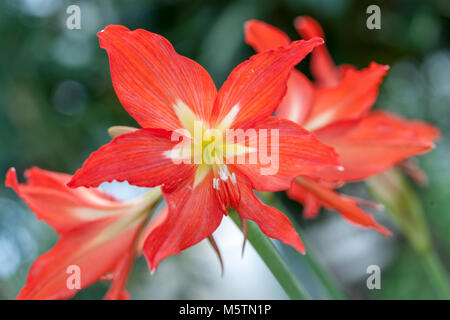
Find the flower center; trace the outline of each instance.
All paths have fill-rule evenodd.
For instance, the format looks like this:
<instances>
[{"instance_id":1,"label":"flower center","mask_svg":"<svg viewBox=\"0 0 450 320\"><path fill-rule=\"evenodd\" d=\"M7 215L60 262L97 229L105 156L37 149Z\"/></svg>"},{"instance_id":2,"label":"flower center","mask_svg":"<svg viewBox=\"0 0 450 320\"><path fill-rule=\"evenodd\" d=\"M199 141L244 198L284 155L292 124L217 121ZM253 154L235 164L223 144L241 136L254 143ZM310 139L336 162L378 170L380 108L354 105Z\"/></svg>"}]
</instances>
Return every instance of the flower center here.
<instances>
[{"instance_id":1,"label":"flower center","mask_svg":"<svg viewBox=\"0 0 450 320\"><path fill-rule=\"evenodd\" d=\"M239 205L241 195L239 189L235 173L230 173L227 163L227 159L234 159L234 157L244 155L252 149L231 141L226 141L227 135L226 134L230 127L239 110L239 106L235 106L215 128L210 128L206 122L198 118L188 106L183 101L177 101L174 105L174 109L183 127L184 132L183 136L190 136L186 144L182 145L168 156L175 160L182 160L189 163L198 165L195 175L194 188L209 175L212 169L213 175L212 186L223 213L226 214L228 207L235 208Z\"/></svg>"}]
</instances>

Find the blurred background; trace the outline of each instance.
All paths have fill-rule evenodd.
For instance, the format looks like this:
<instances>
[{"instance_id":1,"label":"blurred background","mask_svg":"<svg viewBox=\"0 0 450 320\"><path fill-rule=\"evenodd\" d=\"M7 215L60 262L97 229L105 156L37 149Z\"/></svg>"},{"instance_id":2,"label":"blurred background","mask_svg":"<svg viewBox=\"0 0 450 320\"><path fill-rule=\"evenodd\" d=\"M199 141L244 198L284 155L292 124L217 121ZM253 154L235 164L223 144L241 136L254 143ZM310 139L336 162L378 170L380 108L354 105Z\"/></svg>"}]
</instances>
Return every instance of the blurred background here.
<instances>
[{"instance_id":1,"label":"blurred background","mask_svg":"<svg viewBox=\"0 0 450 320\"><path fill-rule=\"evenodd\" d=\"M2 0L0 8L0 178L13 165L21 176L26 167L37 166L50 170L73 173L92 151L108 141L107 128L113 125L137 125L122 108L112 88L106 52L99 48L96 33L109 24L121 24L131 29L142 28L158 33L169 39L178 52L199 62L208 70L219 88L232 68L254 53L243 41L243 23L250 18L261 19L284 30L294 39L298 39L293 26L294 17L309 14L321 23L325 31L330 52L337 63L351 63L362 69L374 61L392 66L381 87L376 107L390 110L408 118L420 118L437 126L443 131L443 137L432 152L418 158L418 162L428 175L429 181L426 186L411 185L423 208L435 249L447 270L450 265L450 130L450 2L445 0L361 1L352 0L216 1L199 0L121 1ZM428 299L437 297L419 257L385 212L373 212L377 219L395 232L394 238L387 239L373 232L359 229L347 223L337 213L323 211L318 219L311 221L301 219L301 205L291 202L283 195L277 195L294 214L303 231L301 235L351 299ZM213 251L203 243L164 261L155 275L150 276L145 260L141 258L136 263L127 286L134 299L282 299L287 297L249 244L241 260L242 234L227 219L215 234L225 261L225 275L221 278L219 265ZM36 258L53 246L58 236L44 223L39 222L13 191L1 185L0 190L0 299L13 299L25 283L29 267ZM324 292L302 260L293 255L293 251L278 244L298 276L315 298L326 298ZM143 191L125 184L112 183L101 186L120 198L131 198ZM381 9L381 30L367 30L366 25L366 7L376 3ZM381 290L369 290L366 285L367 267L374 264L382 269ZM66 27L67 7L75 3L81 8L81 30L70 30ZM108 288L108 282L99 282L77 294L76 299L97 299L102 297ZM343 191L349 194L370 198L367 185L360 183L345 186ZM308 75L308 59L298 67Z\"/></svg>"}]
</instances>

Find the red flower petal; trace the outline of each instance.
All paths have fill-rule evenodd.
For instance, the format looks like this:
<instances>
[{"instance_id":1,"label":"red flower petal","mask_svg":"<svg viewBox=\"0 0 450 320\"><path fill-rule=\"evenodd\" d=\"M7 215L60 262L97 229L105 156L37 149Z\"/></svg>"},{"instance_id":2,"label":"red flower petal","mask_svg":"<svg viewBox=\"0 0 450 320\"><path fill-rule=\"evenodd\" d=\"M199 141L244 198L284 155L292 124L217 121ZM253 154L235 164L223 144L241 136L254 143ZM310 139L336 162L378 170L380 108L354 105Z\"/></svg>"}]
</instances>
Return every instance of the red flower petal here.
<instances>
[{"instance_id":1,"label":"red flower petal","mask_svg":"<svg viewBox=\"0 0 450 320\"><path fill-rule=\"evenodd\" d=\"M224 121L233 128L239 128L241 125L260 120L272 115L279 104L286 91L286 83L293 67L301 61L315 47L322 44L323 40L319 38L315 38L308 41L297 41L286 47L282 47L276 50L272 50L257 54L252 57L248 60L242 63L233 70L219 92L213 110L212 119L211 123L219 124Z\"/></svg>"},{"instance_id":2,"label":"red flower petal","mask_svg":"<svg viewBox=\"0 0 450 320\"><path fill-rule=\"evenodd\" d=\"M320 86L333 86L338 84L341 76L339 69L335 65L325 45L323 45L314 49L311 58L311 72ZM311 17L303 16L296 18L294 24L299 34L306 40L316 37L320 37L325 39L324 33L319 23Z\"/></svg>"},{"instance_id":3,"label":"red flower petal","mask_svg":"<svg viewBox=\"0 0 450 320\"><path fill-rule=\"evenodd\" d=\"M219 208L212 182L213 175L211 170L206 177L194 187L194 178L186 180L180 184L178 188L169 193L164 191L164 197L168 206L168 211L163 221L159 221L145 241L143 250L150 268L152 272L155 271L159 263L165 258L173 254L177 254L211 235L219 225L222 219L223 215Z\"/></svg>"},{"instance_id":4,"label":"red flower petal","mask_svg":"<svg viewBox=\"0 0 450 320\"><path fill-rule=\"evenodd\" d=\"M239 206L236 210L242 218L251 220L257 223L263 233L272 238L277 239L286 244L290 245L298 251L303 254L305 253L305 248L300 238L287 217L275 208L265 205L256 197L251 188L243 183L239 184L241 199Z\"/></svg>"},{"instance_id":5,"label":"red flower petal","mask_svg":"<svg viewBox=\"0 0 450 320\"><path fill-rule=\"evenodd\" d=\"M329 180L350 181L363 179L386 170L400 161L411 156L429 151L434 145L431 138L435 138L439 136L439 131L435 127L420 121L409 121L389 113L385 112L374 112L362 119L352 130L344 132L344 134L332 136L331 134L322 135L320 130L316 132L318 136L323 142L333 146L340 156L340 160L344 168L343 172L331 168L327 168L318 175L323 179ZM333 130L328 128L327 131ZM339 122L336 126L340 126Z\"/></svg>"},{"instance_id":6,"label":"red flower petal","mask_svg":"<svg viewBox=\"0 0 450 320\"><path fill-rule=\"evenodd\" d=\"M125 288L132 267L137 255L137 250L136 246L137 242L137 237L139 236L139 232L136 232L135 237L127 251L123 252L122 258L117 264L114 269L113 274L112 284L104 298L106 300L129 300L129 295Z\"/></svg>"},{"instance_id":7,"label":"red flower petal","mask_svg":"<svg viewBox=\"0 0 450 320\"><path fill-rule=\"evenodd\" d=\"M310 39L314 37L316 37L325 38L325 34L320 24L314 19L308 16L298 16L294 21L294 25L300 36L305 39Z\"/></svg>"},{"instance_id":8,"label":"red flower petal","mask_svg":"<svg viewBox=\"0 0 450 320\"><path fill-rule=\"evenodd\" d=\"M313 180L305 177L301 177L296 179L288 193L288 196L293 199L298 201L303 202L305 197L305 190L312 193L318 200L323 205L329 208L337 211L345 218L349 221L363 227L368 227L377 231L386 236L390 236L391 235L390 231L375 221L371 215L367 213L357 206L356 202L348 197L341 196L332 190Z\"/></svg>"},{"instance_id":9,"label":"red flower petal","mask_svg":"<svg viewBox=\"0 0 450 320\"><path fill-rule=\"evenodd\" d=\"M102 219L125 212L126 208L121 203L116 201L111 197L97 190L84 188L72 189L67 187L66 184L70 179L70 175L48 171L37 168L33 168L26 171L25 175L28 180L26 184L18 184L15 168L11 168L7 173L5 185L14 189L17 194L22 198L36 215L38 219L42 219L55 229L55 231L61 234L81 225L98 219Z\"/></svg>"},{"instance_id":10,"label":"red flower petal","mask_svg":"<svg viewBox=\"0 0 450 320\"><path fill-rule=\"evenodd\" d=\"M261 52L272 49L276 49L280 47L289 45L291 41L287 35L283 32L277 28L270 25L264 22L252 19L246 22L244 28L245 35L245 39L246 43L253 47L257 52Z\"/></svg>"},{"instance_id":11,"label":"red flower petal","mask_svg":"<svg viewBox=\"0 0 450 320\"><path fill-rule=\"evenodd\" d=\"M129 292L127 290L123 290L118 296L114 296L113 298L110 298L107 296L103 299L108 300L131 300Z\"/></svg>"},{"instance_id":12,"label":"red flower petal","mask_svg":"<svg viewBox=\"0 0 450 320\"><path fill-rule=\"evenodd\" d=\"M313 85L307 77L300 72L294 69L291 74L288 81L286 94L279 106L276 112L278 117L290 120L299 124L302 125L310 113L312 109L315 90Z\"/></svg>"},{"instance_id":13,"label":"red flower petal","mask_svg":"<svg viewBox=\"0 0 450 320\"><path fill-rule=\"evenodd\" d=\"M307 77L297 70L293 69L288 81L286 94L277 110L277 115L282 118L288 119L297 123L301 124L308 114L311 106L314 92L314 87ZM288 36L280 30L266 23L256 20L251 20L245 23L245 39L246 43L252 46L257 52L261 52L272 49L276 49L282 46L287 46L291 42Z\"/></svg>"},{"instance_id":14,"label":"red flower petal","mask_svg":"<svg viewBox=\"0 0 450 320\"><path fill-rule=\"evenodd\" d=\"M26 284L17 297L17 299L35 300L48 299L60 299L69 298L75 295L79 289L67 287L68 282L74 274L67 267L76 266L80 268L80 288L84 288L101 278L105 274L113 269L132 245L137 231L140 227L139 221L121 233L112 235L111 231L115 227L107 228L118 221L118 217L105 220L97 221L72 230L62 235L60 239L54 247L35 261L30 270Z\"/></svg>"},{"instance_id":15,"label":"red flower petal","mask_svg":"<svg viewBox=\"0 0 450 320\"><path fill-rule=\"evenodd\" d=\"M214 83L207 72L195 62L176 53L169 41L161 36L141 29L131 31L122 26L112 25L98 33L101 47L107 50L109 57L112 81L116 92L122 104L127 111L142 127L170 129L171 131L182 127L173 107L182 102L192 109L197 116L205 120L209 119L213 103L217 93Z\"/></svg>"},{"instance_id":16,"label":"red flower petal","mask_svg":"<svg viewBox=\"0 0 450 320\"><path fill-rule=\"evenodd\" d=\"M362 118L348 119L334 122L321 128L314 131L314 134L322 141L327 141L332 140L345 135L355 129L364 118L365 117L360 117Z\"/></svg>"},{"instance_id":17,"label":"red flower petal","mask_svg":"<svg viewBox=\"0 0 450 320\"><path fill-rule=\"evenodd\" d=\"M336 121L356 118L366 114L374 103L378 94L378 88L382 81L383 76L387 73L388 67L374 63L371 63L369 67L360 71L354 70L348 70L340 83L336 87L322 88L317 89L313 105L311 112L304 125L308 130L315 130Z\"/></svg>"},{"instance_id":18,"label":"red flower petal","mask_svg":"<svg viewBox=\"0 0 450 320\"><path fill-rule=\"evenodd\" d=\"M88 187L97 186L102 182L115 180L120 181L127 181L131 184L139 186L150 187L166 184L176 183L178 180L193 174L195 167L187 164L175 164L169 155L170 150L180 142L171 140L171 132L163 130L153 129L142 129L118 136L109 143L103 146L95 152L90 155L81 168L77 171L68 184L71 187L85 186Z\"/></svg>"},{"instance_id":19,"label":"red flower petal","mask_svg":"<svg viewBox=\"0 0 450 320\"><path fill-rule=\"evenodd\" d=\"M255 146L255 152L250 152L246 164L239 164L236 158L234 167L244 173L250 180L255 190L263 191L277 191L289 189L292 179L299 175L307 175L319 172L328 166L339 166L338 157L332 148L322 143L312 134L303 129L298 125L288 120L275 117L268 117L268 118L255 124L253 128L259 134L249 138L247 146ZM268 155L272 162L264 161L260 154L256 155L256 153L260 153ZM255 164L250 164L250 159L252 159L252 153L259 158ZM267 129L267 139L263 138L261 129ZM274 135L278 131L278 144Z\"/></svg>"},{"instance_id":20,"label":"red flower petal","mask_svg":"<svg viewBox=\"0 0 450 320\"><path fill-rule=\"evenodd\" d=\"M152 219L143 232L139 240L138 246L137 246L139 254L142 253L145 242L147 238L153 231L156 227L163 223L166 218L167 218L168 210L166 206L164 206L157 212L153 214L153 218Z\"/></svg>"}]
</instances>

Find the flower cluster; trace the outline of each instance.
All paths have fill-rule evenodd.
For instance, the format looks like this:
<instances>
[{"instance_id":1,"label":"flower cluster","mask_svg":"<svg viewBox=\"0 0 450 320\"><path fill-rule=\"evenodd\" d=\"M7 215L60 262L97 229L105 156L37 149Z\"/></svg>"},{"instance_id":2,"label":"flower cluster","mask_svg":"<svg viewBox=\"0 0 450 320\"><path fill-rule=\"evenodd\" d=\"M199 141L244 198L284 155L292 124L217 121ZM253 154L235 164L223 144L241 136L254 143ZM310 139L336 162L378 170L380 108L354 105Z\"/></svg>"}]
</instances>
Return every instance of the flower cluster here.
<instances>
[{"instance_id":1,"label":"flower cluster","mask_svg":"<svg viewBox=\"0 0 450 320\"><path fill-rule=\"evenodd\" d=\"M277 111L279 117L291 120L312 132L323 142L332 147L338 153L342 168L329 167L313 175L297 177L287 192L288 196L304 204L304 216L309 218L316 217L321 206L333 209L341 213L343 217L359 225L373 228L384 234L389 234L388 230L376 223L370 215L359 208L358 203L370 205L370 202L337 194L333 190L347 182L360 181L382 172L411 156L427 152L434 146L434 142L440 135L439 130L429 124L415 120L406 120L384 111L370 111L376 99L379 85L390 67L372 62L367 69L356 70L354 66L348 65L336 66L324 44L314 49L311 59L311 72L316 82L312 82L298 70L293 70L288 82L288 90ZM287 45L291 42L288 36L278 29L263 22L252 20L245 25L245 41L259 52ZM318 22L309 17L298 17L294 24L299 34L305 39L316 37L324 38L324 34Z\"/></svg>"},{"instance_id":2,"label":"flower cluster","mask_svg":"<svg viewBox=\"0 0 450 320\"><path fill-rule=\"evenodd\" d=\"M336 209L347 219L361 226L372 228L385 235L390 233L357 205L359 201L332 191L346 182L361 180L386 170L408 157L428 151L439 134L438 130L420 121L409 121L385 112L370 112L383 76L387 73L388 67L374 63L360 71L351 66L335 66L325 46L323 33L318 23L310 18L297 18L295 25L304 40L292 41L281 31L265 23L253 20L245 24L245 39L258 53L237 66L218 91L207 71L195 62L176 53L169 41L161 36L141 29L132 31L122 26L112 25L99 32L100 44L108 53L113 86L122 105L142 128L111 127L112 141L93 152L74 176L33 168L25 172L27 183L19 184L14 168L7 172L6 182L28 205L38 218L46 221L61 237L55 247L37 259L32 266L25 286L19 294L18 299L49 299L70 298L79 290L100 279L109 279L112 283L106 299L123 299L128 297L125 288L129 272L136 257L142 253L146 258L152 273L162 260L208 238L216 248L212 235L230 209L236 210L245 227L247 219L255 222L265 235L281 241L304 253L305 247L287 217L280 211L261 202L253 191L286 191L290 197L303 203L306 217L316 216L320 206ZM119 201L97 189L99 184L113 180L124 181L136 186L154 188L150 193L130 201ZM82 274L79 287L75 290L67 286L67 268L73 265L79 266ZM313 82L293 68L310 52ZM166 206L151 219L156 206L163 197ZM242 134L235 139L228 139L229 132ZM260 157L268 150L277 157ZM267 174L264 169L271 166L277 169Z\"/></svg>"}]
</instances>

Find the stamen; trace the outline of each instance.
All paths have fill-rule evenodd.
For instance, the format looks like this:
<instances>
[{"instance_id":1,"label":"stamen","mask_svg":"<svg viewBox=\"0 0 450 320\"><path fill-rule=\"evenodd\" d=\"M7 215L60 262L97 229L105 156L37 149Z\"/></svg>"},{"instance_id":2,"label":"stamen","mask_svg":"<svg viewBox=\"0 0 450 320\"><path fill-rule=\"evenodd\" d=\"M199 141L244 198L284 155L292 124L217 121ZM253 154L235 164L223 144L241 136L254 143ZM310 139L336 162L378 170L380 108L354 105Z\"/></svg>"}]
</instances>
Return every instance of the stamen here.
<instances>
[{"instance_id":1,"label":"stamen","mask_svg":"<svg viewBox=\"0 0 450 320\"><path fill-rule=\"evenodd\" d=\"M230 173L227 166L225 165L224 165L220 168L219 173L220 179L224 181L227 181L230 176Z\"/></svg>"},{"instance_id":2,"label":"stamen","mask_svg":"<svg viewBox=\"0 0 450 320\"><path fill-rule=\"evenodd\" d=\"M217 190L221 189L220 188L220 180L216 178L213 178L213 188Z\"/></svg>"},{"instance_id":3,"label":"stamen","mask_svg":"<svg viewBox=\"0 0 450 320\"><path fill-rule=\"evenodd\" d=\"M236 184L237 182L236 177L234 171L231 176L231 180L233 184Z\"/></svg>"},{"instance_id":4,"label":"stamen","mask_svg":"<svg viewBox=\"0 0 450 320\"><path fill-rule=\"evenodd\" d=\"M378 211L384 211L385 208L383 204L375 202L365 199L353 196L341 195L341 197L347 199L355 201L359 206L363 206L369 208L374 209Z\"/></svg>"},{"instance_id":5,"label":"stamen","mask_svg":"<svg viewBox=\"0 0 450 320\"><path fill-rule=\"evenodd\" d=\"M399 165L402 171L420 185L426 185L428 182L428 178L426 173L419 167L415 158L411 158L401 162Z\"/></svg>"},{"instance_id":6,"label":"stamen","mask_svg":"<svg viewBox=\"0 0 450 320\"><path fill-rule=\"evenodd\" d=\"M248 223L247 219L245 219L239 216L241 225L241 227L244 237L243 243L242 245L241 258L243 258L246 244L247 240L248 227Z\"/></svg>"},{"instance_id":7,"label":"stamen","mask_svg":"<svg viewBox=\"0 0 450 320\"><path fill-rule=\"evenodd\" d=\"M217 199L221 206L222 211L226 216L228 207L232 208L236 208L239 204L241 195L240 196L240 191L237 183L237 179L235 173L230 174L228 167L226 165L222 165L218 171L214 173L220 177L213 177L213 187L216 191L216 195Z\"/></svg>"},{"instance_id":8,"label":"stamen","mask_svg":"<svg viewBox=\"0 0 450 320\"><path fill-rule=\"evenodd\" d=\"M224 267L223 260L221 254L221 253L215 240L213 236L214 235L212 235L208 237L209 242L216 254L218 258L220 264L221 270L221 275L223 278L224 272Z\"/></svg>"}]
</instances>

